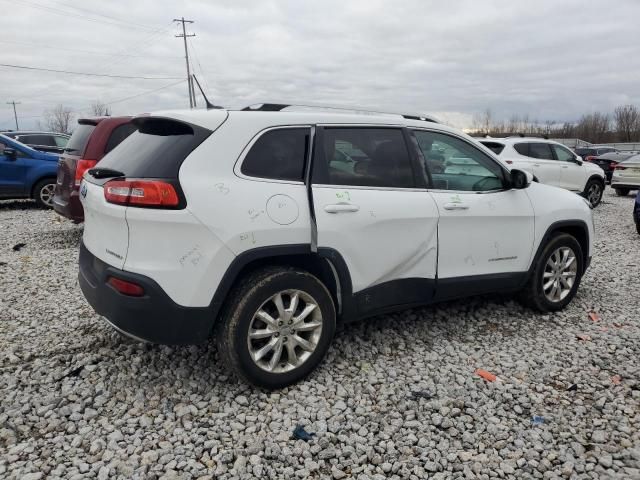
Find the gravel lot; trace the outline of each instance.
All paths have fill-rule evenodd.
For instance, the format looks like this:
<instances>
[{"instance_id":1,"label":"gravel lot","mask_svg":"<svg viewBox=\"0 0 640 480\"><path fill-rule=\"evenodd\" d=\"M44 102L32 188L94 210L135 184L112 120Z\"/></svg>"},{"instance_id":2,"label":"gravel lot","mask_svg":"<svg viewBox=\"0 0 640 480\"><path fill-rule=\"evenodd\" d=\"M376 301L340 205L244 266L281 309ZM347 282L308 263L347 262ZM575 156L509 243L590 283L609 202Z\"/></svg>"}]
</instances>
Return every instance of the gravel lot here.
<instances>
[{"instance_id":1,"label":"gravel lot","mask_svg":"<svg viewBox=\"0 0 640 480\"><path fill-rule=\"evenodd\" d=\"M543 316L527 310L509 298L483 297L389 315L341 328L326 361L309 380L275 393L260 392L228 377L217 364L216 351L210 346L172 348L135 343L119 336L87 306L77 284L77 250L82 230L49 211L38 210L29 202L0 202L0 477L26 479L53 478L359 478L481 478L601 478L640 479L640 240L631 220L632 197L618 198L608 189L602 205L596 209L597 253L574 302L564 312ZM297 423L316 434L310 442L290 438ZM488 382L473 373L479 367L498 375L498 382ZM594 322L587 314L593 309L602 319ZM27 245L17 253L11 248L19 242Z\"/></svg>"}]
</instances>

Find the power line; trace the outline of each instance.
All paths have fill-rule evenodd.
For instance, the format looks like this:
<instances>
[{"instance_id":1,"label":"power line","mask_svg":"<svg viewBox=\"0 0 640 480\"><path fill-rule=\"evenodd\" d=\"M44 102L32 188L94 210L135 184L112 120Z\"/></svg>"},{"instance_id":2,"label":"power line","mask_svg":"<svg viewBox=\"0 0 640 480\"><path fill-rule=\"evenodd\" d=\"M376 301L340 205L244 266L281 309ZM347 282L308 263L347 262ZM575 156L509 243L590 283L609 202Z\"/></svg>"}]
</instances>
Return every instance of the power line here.
<instances>
[{"instance_id":1,"label":"power line","mask_svg":"<svg viewBox=\"0 0 640 480\"><path fill-rule=\"evenodd\" d=\"M100 56L116 56L136 58L161 58L165 59L172 58L174 59L183 57L177 56L165 56L143 55L135 55L119 53L108 53L89 50L66 48L57 47L57 46L15 41L0 40L0 44L12 44L48 49L54 49L58 51L67 51Z\"/></svg>"},{"instance_id":2,"label":"power line","mask_svg":"<svg viewBox=\"0 0 640 480\"><path fill-rule=\"evenodd\" d=\"M126 79L162 80L175 80L180 78L178 77L152 77L138 76L118 75L102 74L61 70L37 67L22 66L18 65L0 63L0 67L4 67L30 70L43 71L68 74L98 77L102 77Z\"/></svg>"},{"instance_id":3,"label":"power line","mask_svg":"<svg viewBox=\"0 0 640 480\"><path fill-rule=\"evenodd\" d=\"M105 105L110 105L128 100L159 91L166 89L179 84L185 81L185 79L180 79L179 81L151 90L127 97L105 103Z\"/></svg>"},{"instance_id":4,"label":"power line","mask_svg":"<svg viewBox=\"0 0 640 480\"><path fill-rule=\"evenodd\" d=\"M14 2L18 2L24 5L37 9L47 11L56 15L75 18L93 22L116 26L123 28L140 28L146 30L151 30L154 28L135 24L133 25L119 21L115 22L98 19L66 10L53 7L27 0L13 0Z\"/></svg>"},{"instance_id":5,"label":"power line","mask_svg":"<svg viewBox=\"0 0 640 480\"><path fill-rule=\"evenodd\" d=\"M56 3L60 5L64 5L75 10L82 11L97 16L113 20L122 23L128 24L128 25L151 29L156 29L157 27L148 26L134 22L130 22L126 20L119 19L119 18L97 12L84 8L73 5L67 2L52 0Z\"/></svg>"}]
</instances>

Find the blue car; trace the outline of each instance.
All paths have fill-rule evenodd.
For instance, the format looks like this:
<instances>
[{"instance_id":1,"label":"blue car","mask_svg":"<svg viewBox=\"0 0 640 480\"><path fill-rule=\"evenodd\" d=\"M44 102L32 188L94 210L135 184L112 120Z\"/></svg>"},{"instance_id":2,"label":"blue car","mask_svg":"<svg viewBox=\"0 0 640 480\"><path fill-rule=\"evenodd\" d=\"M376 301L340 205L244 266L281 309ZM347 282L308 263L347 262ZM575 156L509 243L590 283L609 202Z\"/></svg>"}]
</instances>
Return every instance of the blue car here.
<instances>
[{"instance_id":1,"label":"blue car","mask_svg":"<svg viewBox=\"0 0 640 480\"><path fill-rule=\"evenodd\" d=\"M52 208L57 172L57 167L59 156L54 154L38 151L6 136L0 134L0 199L33 198L41 207Z\"/></svg>"}]
</instances>

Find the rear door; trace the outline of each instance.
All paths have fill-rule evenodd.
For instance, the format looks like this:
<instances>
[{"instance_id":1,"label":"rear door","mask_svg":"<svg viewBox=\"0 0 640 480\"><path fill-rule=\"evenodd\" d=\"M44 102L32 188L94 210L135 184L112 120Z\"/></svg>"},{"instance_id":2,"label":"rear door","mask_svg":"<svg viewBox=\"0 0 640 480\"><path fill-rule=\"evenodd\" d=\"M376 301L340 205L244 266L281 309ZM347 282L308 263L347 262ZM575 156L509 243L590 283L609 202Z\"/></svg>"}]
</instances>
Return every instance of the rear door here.
<instances>
[{"instance_id":1,"label":"rear door","mask_svg":"<svg viewBox=\"0 0 640 480\"><path fill-rule=\"evenodd\" d=\"M526 156L529 157L528 164L532 167L530 171L541 183L557 186L562 186L561 177L561 165L556 161L553 153L550 144L541 142L526 142L526 144L518 144L513 147L522 154L516 147L522 145L526 145L527 151Z\"/></svg>"},{"instance_id":2,"label":"rear door","mask_svg":"<svg viewBox=\"0 0 640 480\"><path fill-rule=\"evenodd\" d=\"M466 139L447 133L420 129L413 131L424 154L426 148L436 148L445 154L445 165L452 165L440 173L431 173L433 188L429 192L437 205L440 217L438 231L438 291L443 297L458 296L462 293L479 293L485 284L489 290L495 289L495 284L478 282L478 278L501 278L500 275L527 271L531 256L534 234L534 212L525 190L505 189L506 170L496 161ZM425 155L427 168L431 171L429 156ZM466 167L462 169L456 166L464 160Z\"/></svg>"},{"instance_id":3,"label":"rear door","mask_svg":"<svg viewBox=\"0 0 640 480\"><path fill-rule=\"evenodd\" d=\"M317 245L319 250L326 249L337 251L347 264L359 311L363 313L381 306L427 301L433 296L436 270L438 213L435 203L414 175L414 162L407 144L409 138L401 128L340 126L326 126L317 128L312 177L312 195L317 227Z\"/></svg>"}]
</instances>

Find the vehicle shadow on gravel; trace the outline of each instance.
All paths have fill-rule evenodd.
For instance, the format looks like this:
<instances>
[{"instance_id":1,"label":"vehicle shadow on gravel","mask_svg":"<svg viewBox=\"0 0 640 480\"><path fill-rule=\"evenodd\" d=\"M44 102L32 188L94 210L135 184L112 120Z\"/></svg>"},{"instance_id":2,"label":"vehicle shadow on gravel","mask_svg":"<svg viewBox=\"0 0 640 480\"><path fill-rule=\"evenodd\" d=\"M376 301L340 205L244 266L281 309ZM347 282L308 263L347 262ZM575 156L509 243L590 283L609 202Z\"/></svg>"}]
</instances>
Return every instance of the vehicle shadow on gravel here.
<instances>
[{"instance_id":1,"label":"vehicle shadow on gravel","mask_svg":"<svg viewBox=\"0 0 640 480\"><path fill-rule=\"evenodd\" d=\"M4 201L0 200L0 210L43 210L32 200L10 200Z\"/></svg>"}]
</instances>

